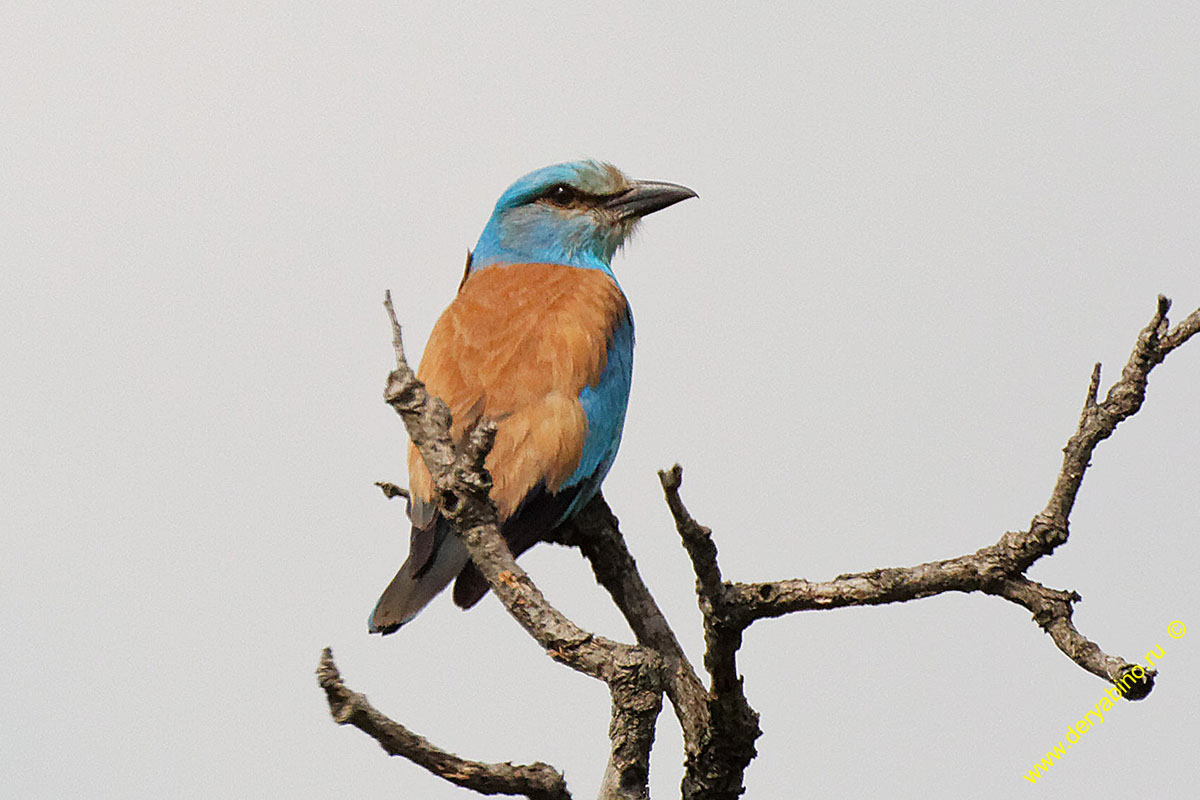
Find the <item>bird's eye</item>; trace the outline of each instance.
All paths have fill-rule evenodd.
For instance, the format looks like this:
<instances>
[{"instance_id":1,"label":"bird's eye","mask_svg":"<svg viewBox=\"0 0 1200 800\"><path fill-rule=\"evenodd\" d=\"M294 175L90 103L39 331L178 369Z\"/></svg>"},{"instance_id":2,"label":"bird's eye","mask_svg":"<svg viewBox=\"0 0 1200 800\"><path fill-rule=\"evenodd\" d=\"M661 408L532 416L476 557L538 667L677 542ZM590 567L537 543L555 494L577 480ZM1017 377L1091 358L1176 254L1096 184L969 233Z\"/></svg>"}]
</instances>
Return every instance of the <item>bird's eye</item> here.
<instances>
[{"instance_id":1,"label":"bird's eye","mask_svg":"<svg viewBox=\"0 0 1200 800\"><path fill-rule=\"evenodd\" d=\"M563 206L569 205L577 199L577 192L570 186L563 184L559 184L548 190L544 196L548 201L556 205Z\"/></svg>"}]
</instances>

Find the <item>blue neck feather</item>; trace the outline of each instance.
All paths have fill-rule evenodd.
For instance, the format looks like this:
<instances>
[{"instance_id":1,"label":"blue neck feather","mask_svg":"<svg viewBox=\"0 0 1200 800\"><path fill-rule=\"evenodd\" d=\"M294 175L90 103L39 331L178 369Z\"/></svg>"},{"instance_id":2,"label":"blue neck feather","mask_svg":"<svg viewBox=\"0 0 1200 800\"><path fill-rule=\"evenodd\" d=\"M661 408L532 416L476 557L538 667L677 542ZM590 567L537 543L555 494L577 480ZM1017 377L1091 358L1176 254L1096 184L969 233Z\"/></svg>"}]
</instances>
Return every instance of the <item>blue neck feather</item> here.
<instances>
[{"instance_id":1,"label":"blue neck feather","mask_svg":"<svg viewBox=\"0 0 1200 800\"><path fill-rule=\"evenodd\" d=\"M589 213L572 213L552 208L536 199L552 186L565 184L590 194L601 195L613 193L627 186L627 179L616 169L596 162L583 161L552 165L526 175L510 186L500 198L474 250L472 270L499 263L553 263L600 270L612 276L611 258L632 228L632 222L615 224Z\"/></svg>"},{"instance_id":2,"label":"blue neck feather","mask_svg":"<svg viewBox=\"0 0 1200 800\"><path fill-rule=\"evenodd\" d=\"M553 263L600 270L612 275L611 260L615 248L609 249L605 240L594 237L592 228L583 220L564 220L546 219L543 215L522 213L525 209L520 208L507 211L503 220L494 215L485 228L473 252L472 270L498 263Z\"/></svg>"}]
</instances>

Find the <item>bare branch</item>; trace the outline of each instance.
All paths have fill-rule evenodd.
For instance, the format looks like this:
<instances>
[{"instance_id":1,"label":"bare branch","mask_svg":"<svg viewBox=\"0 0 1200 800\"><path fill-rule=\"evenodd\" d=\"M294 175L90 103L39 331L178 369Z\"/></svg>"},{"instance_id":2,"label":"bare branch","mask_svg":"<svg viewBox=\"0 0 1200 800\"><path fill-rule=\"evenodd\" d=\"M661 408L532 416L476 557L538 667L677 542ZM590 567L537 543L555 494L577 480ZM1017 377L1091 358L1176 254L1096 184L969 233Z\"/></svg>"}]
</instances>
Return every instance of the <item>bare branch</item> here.
<instances>
[{"instance_id":1,"label":"bare branch","mask_svg":"<svg viewBox=\"0 0 1200 800\"><path fill-rule=\"evenodd\" d=\"M793 579L753 583L735 583L731 585L729 601L739 619L747 625L758 619L780 616L798 611L823 610L853 606L879 605L907 601L951 591L971 592L980 590L990 574L996 579L1002 579L1004 569L992 546L970 555L908 567L879 569L861 573L844 574L826 582L812 582L802 579Z\"/></svg>"},{"instance_id":2,"label":"bare branch","mask_svg":"<svg viewBox=\"0 0 1200 800\"><path fill-rule=\"evenodd\" d=\"M1155 314L1140 334L1119 379L1110 389L1102 402L1096 402L1100 379L1100 365L1094 368L1088 394L1075 434L1066 443L1062 467L1046 508L1035 517L1031 525L1032 543L1037 546L1024 554L1022 571L1040 556L1052 552L1054 548L1066 541L1068 534L1068 519L1095 447L1113 433L1118 424L1136 413L1144 402L1149 373L1172 351L1200 330L1200 308L1195 311L1173 330L1169 330L1168 313L1172 301L1159 294Z\"/></svg>"},{"instance_id":3,"label":"bare branch","mask_svg":"<svg viewBox=\"0 0 1200 800\"><path fill-rule=\"evenodd\" d=\"M1196 309L1161 338L1159 349L1164 356L1184 343L1193 336L1200 332L1200 309Z\"/></svg>"},{"instance_id":4,"label":"bare branch","mask_svg":"<svg viewBox=\"0 0 1200 800\"><path fill-rule=\"evenodd\" d=\"M839 576L830 582L812 583L799 579L728 586L726 596L731 620L744 627L756 620L799 611L900 602L950 591L981 591L1006 598L1029 609L1060 650L1086 670L1124 688L1134 664L1107 654L1077 631L1072 622L1072 605L1078 595L1048 588L1027 579L1023 574L1037 560L1067 540L1069 516L1096 445L1112 434L1118 424L1138 412L1144 400L1149 372L1169 354L1200 330L1200 308L1171 330L1166 316L1171 302L1160 295L1151 321L1141 332L1119 380L1111 387L1103 401L1098 400L1101 375L1099 363L1093 368L1078 425L1064 449L1064 459L1047 507L1034 517L1028 530L1004 533L997 543L964 556L902 568L893 568ZM1147 677L1133 690L1123 692L1128 699L1144 698L1153 688L1155 671L1142 667Z\"/></svg>"},{"instance_id":5,"label":"bare branch","mask_svg":"<svg viewBox=\"0 0 1200 800\"><path fill-rule=\"evenodd\" d=\"M463 759L442 749L385 716L371 705L365 696L351 690L344 685L329 648L324 648L317 672L319 684L325 691L333 718L340 725L352 725L375 739L388 754L402 756L445 780L485 795L522 795L533 800L567 800L571 797L562 774L550 766L540 762L528 765L514 765L510 763L484 763Z\"/></svg>"},{"instance_id":6,"label":"bare branch","mask_svg":"<svg viewBox=\"0 0 1200 800\"><path fill-rule=\"evenodd\" d=\"M403 418L411 438L414 428L420 435L420 441L412 437L433 475L444 471L454 462L454 448L449 436L451 417L449 409L439 398L431 397L406 362L401 332L389 291L385 295L385 305L392 327L394 349L398 368L389 374L383 397Z\"/></svg>"},{"instance_id":7,"label":"bare branch","mask_svg":"<svg viewBox=\"0 0 1200 800\"><path fill-rule=\"evenodd\" d=\"M658 474L677 529L697 576L696 591L703 618L706 648L703 662L712 679L709 704L711 726L698 751L687 759L682 789L685 800L736 800L744 791L744 771L756 755L754 743L762 733L757 712L750 706L744 694L742 680L737 673L736 654L741 645L745 624L731 616L730 587L723 583L717 559L717 550L709 529L695 521L686 508L679 494L682 483L682 467L677 464Z\"/></svg>"},{"instance_id":8,"label":"bare branch","mask_svg":"<svg viewBox=\"0 0 1200 800\"><path fill-rule=\"evenodd\" d=\"M640 643L658 652L666 667L665 690L674 707L684 735L685 748L690 755L696 751L709 726L708 695L683 651L674 632L639 574L636 562L626 546L617 519L602 496L598 494L571 523L560 530L559 543L578 547L591 566L597 582L607 590Z\"/></svg>"},{"instance_id":9,"label":"bare branch","mask_svg":"<svg viewBox=\"0 0 1200 800\"><path fill-rule=\"evenodd\" d=\"M614 678L614 663L620 659L641 657L644 663L655 656L651 651L634 652L634 647L589 633L578 627L550 604L525 571L518 565L500 533L495 506L489 496L491 482L483 463L495 435L495 424L484 420L469 430L460 454L449 471L435 476L443 512L459 532L474 562L512 616L555 660L607 683Z\"/></svg>"},{"instance_id":10,"label":"bare branch","mask_svg":"<svg viewBox=\"0 0 1200 800\"><path fill-rule=\"evenodd\" d=\"M801 611L884 604L907 601L951 591L969 592L981 591L1003 597L1026 607L1063 653L1090 672L1114 683L1122 681L1134 665L1119 658L1107 655L1075 629L1071 620L1072 603L1079 595L1050 589L1011 572L1015 559L1002 542L969 555L903 568L892 568L839 576L831 581L813 583L802 579L731 585L729 600L734 616L748 624L757 619ZM1153 687L1153 670L1146 669L1149 679L1141 693L1125 692L1127 699L1142 699Z\"/></svg>"},{"instance_id":11,"label":"bare branch","mask_svg":"<svg viewBox=\"0 0 1200 800\"><path fill-rule=\"evenodd\" d=\"M1085 409L1091 408L1097 405L1098 392L1101 379L1101 363L1097 362L1094 366L1091 376L1088 390L1085 402Z\"/></svg>"},{"instance_id":12,"label":"bare branch","mask_svg":"<svg viewBox=\"0 0 1200 800\"><path fill-rule=\"evenodd\" d=\"M658 472L665 497L685 549L690 557L696 577L696 592L705 623L705 635L706 643L705 666L711 677L714 695L738 685L735 655L741 643L741 628L724 625L723 614L724 589L717 559L717 550L709 529L696 522L687 510L679 495L682 479L682 467L676 463L670 470Z\"/></svg>"},{"instance_id":13,"label":"bare branch","mask_svg":"<svg viewBox=\"0 0 1200 800\"><path fill-rule=\"evenodd\" d=\"M624 800L646 800L648 796L649 759L655 736L655 725L662 706L662 671L648 670L636 659L626 659L613 664L616 672L609 684L612 704L609 734L611 743L610 756L602 783L600 797Z\"/></svg>"},{"instance_id":14,"label":"bare branch","mask_svg":"<svg viewBox=\"0 0 1200 800\"><path fill-rule=\"evenodd\" d=\"M387 498L392 499L396 497L400 497L410 501L411 496L408 490L404 488L388 482L376 482L375 485L379 487L383 493Z\"/></svg>"},{"instance_id":15,"label":"bare branch","mask_svg":"<svg viewBox=\"0 0 1200 800\"><path fill-rule=\"evenodd\" d=\"M1106 654L1076 629L1072 617L1077 594L1046 587L1024 576L1029 567L1068 539L1069 517L1095 447L1142 407L1150 371L1200 330L1200 308L1172 329L1167 318L1171 302L1161 295L1150 323L1142 330L1119 379L1100 400L1101 367L1093 367L1076 431L1069 438L1050 499L1025 531L1005 532L997 542L973 553L909 567L872 570L815 583L800 579L753 583L725 583L711 531L692 518L680 497L682 470L678 465L659 474L667 503L696 575L696 592L704 623L706 668L712 684L706 692L639 573L610 510L599 495L558 537L559 542L579 547L625 617L639 642L635 647L585 632L550 605L512 556L501 535L485 463L497 426L484 418L469 428L457 444L450 437L451 419L447 406L428 392L406 363L400 327L388 294L385 303L392 324L397 366L389 375L384 398L398 411L433 477L438 505L467 545L471 557L511 615L556 660L608 684L612 700L611 749L600 797L639 800L648 796L649 757L664 691L673 703L683 730L687 755L682 791L685 800L734 800L742 794L744 770L754 757L759 717L746 700L736 660L745 629L756 620L799 611L901 602L950 591L990 593L1027 608L1061 651L1086 670L1118 686L1128 700L1142 699L1154 688L1155 671ZM363 697L344 687L327 648L318 673L336 721L362 728L390 753L403 755L443 778L483 793L515 793L538 798L568 798L562 774L543 764L520 766L466 761L439 749L376 711ZM408 498L406 490L381 482L386 496Z\"/></svg>"},{"instance_id":16,"label":"bare branch","mask_svg":"<svg viewBox=\"0 0 1200 800\"><path fill-rule=\"evenodd\" d=\"M685 548L690 557L697 580L696 591L701 600L711 603L718 600L722 592L722 580L717 558L717 550L711 536L711 530L697 523L688 512L679 495L682 479L682 467L676 463L670 470L658 472L668 505Z\"/></svg>"},{"instance_id":17,"label":"bare branch","mask_svg":"<svg viewBox=\"0 0 1200 800\"><path fill-rule=\"evenodd\" d=\"M1157 671L1150 667L1143 667L1106 654L1094 643L1079 633L1072 622L1073 604L1081 599L1077 593L1054 590L1023 577L1006 580L1001 586L998 594L1032 611L1034 621L1049 634L1060 650L1084 669L1120 687L1125 697L1130 700L1144 699L1153 688ZM1133 674L1139 671L1145 676L1139 679Z\"/></svg>"}]
</instances>

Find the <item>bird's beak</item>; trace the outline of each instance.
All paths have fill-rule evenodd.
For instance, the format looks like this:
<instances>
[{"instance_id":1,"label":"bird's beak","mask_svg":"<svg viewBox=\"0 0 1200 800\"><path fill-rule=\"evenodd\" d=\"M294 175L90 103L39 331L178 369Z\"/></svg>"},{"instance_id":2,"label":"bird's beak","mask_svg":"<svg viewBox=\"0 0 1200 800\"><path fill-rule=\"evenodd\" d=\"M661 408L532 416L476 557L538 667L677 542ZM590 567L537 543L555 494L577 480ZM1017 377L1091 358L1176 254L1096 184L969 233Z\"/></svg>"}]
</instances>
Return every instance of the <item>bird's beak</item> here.
<instances>
[{"instance_id":1,"label":"bird's beak","mask_svg":"<svg viewBox=\"0 0 1200 800\"><path fill-rule=\"evenodd\" d=\"M673 183L650 181L633 181L627 190L607 198L602 202L602 207L614 213L621 219L633 219L640 218L692 197L698 197L697 193L686 187Z\"/></svg>"}]
</instances>

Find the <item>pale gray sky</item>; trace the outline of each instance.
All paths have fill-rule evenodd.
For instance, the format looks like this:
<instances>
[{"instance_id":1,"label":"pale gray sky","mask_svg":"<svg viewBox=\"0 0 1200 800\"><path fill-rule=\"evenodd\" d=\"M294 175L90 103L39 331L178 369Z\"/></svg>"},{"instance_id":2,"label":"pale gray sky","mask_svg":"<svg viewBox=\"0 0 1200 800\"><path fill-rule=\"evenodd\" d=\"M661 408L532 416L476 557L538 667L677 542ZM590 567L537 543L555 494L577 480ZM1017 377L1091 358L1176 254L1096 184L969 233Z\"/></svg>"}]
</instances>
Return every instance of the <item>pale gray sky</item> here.
<instances>
[{"instance_id":1,"label":"pale gray sky","mask_svg":"<svg viewBox=\"0 0 1200 800\"><path fill-rule=\"evenodd\" d=\"M384 501L372 481L404 481L402 424L380 399L392 352L381 297L391 287L414 355L458 283L462 262L501 191L519 174L551 162L586 156L610 160L634 176L686 183L701 197L654 216L615 265L639 324L635 379L624 444L604 489L646 576L697 661L702 647L690 576L653 472L681 460L691 510L714 530L728 579L829 576L962 554L1026 524L1047 498L1095 360L1114 378L1161 291L1176 300L1176 320L1200 303L1200 102L1200 11L1195 4L931 4L485 5L378 3L17 4L0 11L0 369L0 505L4 511L0 610L8 681L0 742L0 784L12 798L468 797L331 720L313 676L321 646L332 645L349 684L416 731L472 759L548 761L563 769L578 797L595 795L606 749L605 687L551 663L490 598L465 615L443 597L395 637L368 637L365 617L407 549L400 505ZM1102 695L1105 685L1062 656L1022 609L992 597L949 595L903 605L794 616L752 627L740 663L765 733L747 777L748 798L863 795L884 787L895 797L1176 795L1199 782L1200 642L1199 341L1155 372L1145 409L1098 449L1075 510L1072 540L1030 576L1083 594L1076 622L1108 651L1133 659L1160 643L1166 652L1158 688L1146 702L1117 706L1034 788L1022 776ZM545 546L522 560L550 598L585 627L630 637L576 553ZM681 741L671 713L662 716L652 779L656 797L677 796ZM1192 624L1190 637L1168 639L1167 622Z\"/></svg>"}]
</instances>

